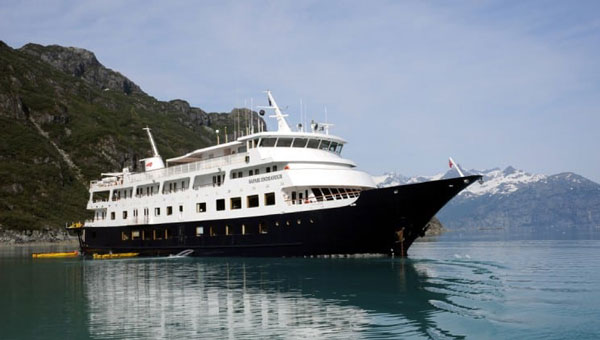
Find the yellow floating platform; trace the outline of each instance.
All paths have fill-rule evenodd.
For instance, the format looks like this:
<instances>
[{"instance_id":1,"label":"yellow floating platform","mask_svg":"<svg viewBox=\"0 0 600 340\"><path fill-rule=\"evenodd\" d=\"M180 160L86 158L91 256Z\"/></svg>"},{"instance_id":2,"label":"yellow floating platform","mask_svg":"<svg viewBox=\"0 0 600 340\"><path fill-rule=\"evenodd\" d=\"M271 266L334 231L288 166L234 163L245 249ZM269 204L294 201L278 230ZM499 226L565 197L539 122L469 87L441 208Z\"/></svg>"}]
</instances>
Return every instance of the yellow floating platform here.
<instances>
[{"instance_id":1,"label":"yellow floating platform","mask_svg":"<svg viewBox=\"0 0 600 340\"><path fill-rule=\"evenodd\" d=\"M74 251L70 252L60 252L40 253L33 253L32 256L34 258L59 258L76 257L80 255L78 251Z\"/></svg>"},{"instance_id":2,"label":"yellow floating platform","mask_svg":"<svg viewBox=\"0 0 600 340\"><path fill-rule=\"evenodd\" d=\"M139 253L135 253L131 252L133 253L124 253L104 254L100 254L94 253L93 255L93 259L111 259L126 258L135 257L139 255Z\"/></svg>"}]
</instances>

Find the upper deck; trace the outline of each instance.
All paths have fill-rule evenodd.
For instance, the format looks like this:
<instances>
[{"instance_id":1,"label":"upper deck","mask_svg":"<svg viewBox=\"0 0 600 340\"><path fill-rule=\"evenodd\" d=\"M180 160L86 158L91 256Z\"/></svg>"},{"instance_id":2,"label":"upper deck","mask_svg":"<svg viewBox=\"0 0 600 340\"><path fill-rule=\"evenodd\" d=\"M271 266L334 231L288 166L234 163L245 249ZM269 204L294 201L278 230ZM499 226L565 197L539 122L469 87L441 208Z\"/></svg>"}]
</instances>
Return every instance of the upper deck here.
<instances>
[{"instance_id":1,"label":"upper deck","mask_svg":"<svg viewBox=\"0 0 600 340\"><path fill-rule=\"evenodd\" d=\"M301 129L292 132L269 91L270 108L275 109L275 116L278 120L278 130L254 133L241 137L234 141L195 150L184 155L168 159L165 167L139 173L131 173L125 170L121 173L112 173L103 179L90 182L90 191L117 186L123 186L136 183L158 181L172 176L205 170L218 169L235 164L254 163L267 160L279 162L301 162L331 164L341 165L345 167L356 167L355 163L341 157L342 148L347 142L342 138L329 134L329 124L311 123L311 131L305 131ZM160 157L157 152L150 133L150 138L156 157Z\"/></svg>"}]
</instances>

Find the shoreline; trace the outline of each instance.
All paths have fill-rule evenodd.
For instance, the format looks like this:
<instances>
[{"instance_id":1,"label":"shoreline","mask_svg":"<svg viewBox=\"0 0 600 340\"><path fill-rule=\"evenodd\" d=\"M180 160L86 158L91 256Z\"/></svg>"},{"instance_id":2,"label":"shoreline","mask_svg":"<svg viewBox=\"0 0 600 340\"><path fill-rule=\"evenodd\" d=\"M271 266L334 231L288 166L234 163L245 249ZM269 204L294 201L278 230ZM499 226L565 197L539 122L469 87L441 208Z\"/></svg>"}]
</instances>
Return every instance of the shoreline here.
<instances>
[{"instance_id":1,"label":"shoreline","mask_svg":"<svg viewBox=\"0 0 600 340\"><path fill-rule=\"evenodd\" d=\"M77 237L68 235L67 231L48 228L31 230L26 230L8 229L0 226L0 247L29 246L46 245L44 246L55 245L74 245L78 246L78 241Z\"/></svg>"},{"instance_id":2,"label":"shoreline","mask_svg":"<svg viewBox=\"0 0 600 340\"><path fill-rule=\"evenodd\" d=\"M75 237L75 239L51 241L40 240L20 243L12 243L4 242L0 243L0 248L14 248L37 247L60 246L71 246L79 248L78 240Z\"/></svg>"}]
</instances>

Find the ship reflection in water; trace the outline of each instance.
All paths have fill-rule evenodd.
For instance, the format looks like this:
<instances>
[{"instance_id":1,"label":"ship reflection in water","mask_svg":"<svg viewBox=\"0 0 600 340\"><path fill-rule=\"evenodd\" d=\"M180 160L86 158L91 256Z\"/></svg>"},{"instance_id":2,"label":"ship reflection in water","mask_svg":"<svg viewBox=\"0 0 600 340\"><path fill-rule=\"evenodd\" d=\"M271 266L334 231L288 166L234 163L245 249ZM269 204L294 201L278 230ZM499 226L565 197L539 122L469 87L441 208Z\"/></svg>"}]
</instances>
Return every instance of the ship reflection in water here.
<instances>
[{"instance_id":1,"label":"ship reflection in water","mask_svg":"<svg viewBox=\"0 0 600 340\"><path fill-rule=\"evenodd\" d=\"M427 264L404 259L375 258L365 259L234 259L192 258L175 260L161 259L143 259L88 262L84 267L85 292L88 308L90 335L95 338L261 338L369 338L428 337L461 338L437 326L435 315L455 305L448 298L451 287L427 273Z\"/></svg>"}]
</instances>

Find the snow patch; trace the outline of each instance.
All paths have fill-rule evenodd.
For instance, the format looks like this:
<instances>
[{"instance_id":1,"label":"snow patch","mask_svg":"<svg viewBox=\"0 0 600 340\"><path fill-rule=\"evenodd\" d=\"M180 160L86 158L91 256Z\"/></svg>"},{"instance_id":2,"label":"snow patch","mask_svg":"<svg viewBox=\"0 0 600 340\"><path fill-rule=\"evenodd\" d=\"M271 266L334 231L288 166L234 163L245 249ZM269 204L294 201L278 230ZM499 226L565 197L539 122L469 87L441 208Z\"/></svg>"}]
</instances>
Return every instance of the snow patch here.
<instances>
[{"instance_id":1,"label":"snow patch","mask_svg":"<svg viewBox=\"0 0 600 340\"><path fill-rule=\"evenodd\" d=\"M472 170L464 171L466 175L481 174L484 180L483 184L475 183L464 190L459 194L466 196L474 196L504 194L510 194L531 183L547 180L548 176L541 174L532 174L514 168L510 166L503 170L497 168L486 170ZM380 176L373 176L374 181L378 187L385 187L397 185L418 183L428 181L458 177L457 171L452 169L447 172L438 174L431 176L422 176L406 177L394 172L390 173L386 173Z\"/></svg>"}]
</instances>

